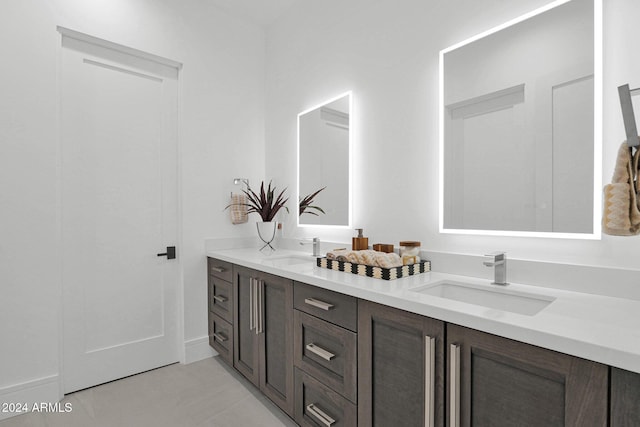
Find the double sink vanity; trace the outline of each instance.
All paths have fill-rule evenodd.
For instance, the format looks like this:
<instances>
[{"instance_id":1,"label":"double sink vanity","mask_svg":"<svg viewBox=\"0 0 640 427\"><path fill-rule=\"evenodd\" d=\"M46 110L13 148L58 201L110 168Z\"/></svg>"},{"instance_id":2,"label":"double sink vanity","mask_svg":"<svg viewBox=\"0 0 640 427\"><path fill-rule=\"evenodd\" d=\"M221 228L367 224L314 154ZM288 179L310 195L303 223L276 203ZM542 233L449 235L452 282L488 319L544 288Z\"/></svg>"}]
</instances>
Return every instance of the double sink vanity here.
<instances>
[{"instance_id":1,"label":"double sink vanity","mask_svg":"<svg viewBox=\"0 0 640 427\"><path fill-rule=\"evenodd\" d=\"M310 255L285 249L266 256L254 249L208 250L210 344L228 364L241 373L301 426L491 426L578 426L640 427L640 301L564 290L563 277L576 289L590 289L582 280L592 269L574 276L531 273L532 282L549 287L512 284L500 286L506 280L498 269L494 281L433 271L389 281L321 268ZM439 233L596 240L600 238L601 119L602 1L558 1L440 51ZM298 188L293 200L303 200L312 194L323 215L297 215L297 227L352 227L351 123L367 123L372 117L353 117L353 102L360 103L359 94L349 92L298 114ZM591 281L609 284L617 275L606 270ZM486 264L497 269L503 259L497 256ZM450 254L432 252L454 265ZM409 224L399 234L416 234ZM635 277L624 286L635 287ZM456 265L454 271L471 271ZM371 204L359 208L369 213Z\"/></svg>"},{"instance_id":2,"label":"double sink vanity","mask_svg":"<svg viewBox=\"0 0 640 427\"><path fill-rule=\"evenodd\" d=\"M305 253L283 250L265 256L254 248L208 251L210 344L228 364L241 373L301 426L516 426L621 426L640 425L640 333L634 321L640 309L640 302L520 284L494 285L488 280L434 272L388 281L316 267L316 259Z\"/></svg>"}]
</instances>

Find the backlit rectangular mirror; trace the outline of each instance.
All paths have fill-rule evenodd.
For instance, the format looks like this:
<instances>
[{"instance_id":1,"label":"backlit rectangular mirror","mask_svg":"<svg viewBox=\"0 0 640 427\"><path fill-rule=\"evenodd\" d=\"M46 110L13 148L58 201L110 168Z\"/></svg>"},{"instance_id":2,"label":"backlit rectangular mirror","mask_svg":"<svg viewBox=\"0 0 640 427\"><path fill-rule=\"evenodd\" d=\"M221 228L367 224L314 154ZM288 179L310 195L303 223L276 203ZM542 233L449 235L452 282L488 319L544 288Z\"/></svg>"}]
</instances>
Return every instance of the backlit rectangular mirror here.
<instances>
[{"instance_id":1,"label":"backlit rectangular mirror","mask_svg":"<svg viewBox=\"0 0 640 427\"><path fill-rule=\"evenodd\" d=\"M351 102L351 93L348 92L298 114L298 197L299 205L298 226L351 227Z\"/></svg>"},{"instance_id":2,"label":"backlit rectangular mirror","mask_svg":"<svg viewBox=\"0 0 640 427\"><path fill-rule=\"evenodd\" d=\"M601 150L601 0L566 0L555 2L440 52L440 232L451 233L581 238L600 238Z\"/></svg>"}]
</instances>

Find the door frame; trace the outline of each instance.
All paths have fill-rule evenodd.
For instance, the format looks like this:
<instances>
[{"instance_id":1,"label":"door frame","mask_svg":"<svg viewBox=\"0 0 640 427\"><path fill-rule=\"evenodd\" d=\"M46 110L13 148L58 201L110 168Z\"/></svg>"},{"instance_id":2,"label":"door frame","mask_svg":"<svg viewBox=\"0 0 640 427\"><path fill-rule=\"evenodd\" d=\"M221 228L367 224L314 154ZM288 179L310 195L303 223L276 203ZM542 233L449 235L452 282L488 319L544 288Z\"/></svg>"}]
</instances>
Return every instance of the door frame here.
<instances>
[{"instance_id":1,"label":"door frame","mask_svg":"<svg viewBox=\"0 0 640 427\"><path fill-rule=\"evenodd\" d=\"M56 59L56 121L57 125L56 134L56 231L57 251L61 255L63 247L62 190L62 157L63 143L61 122L62 118L62 92L61 88L62 74L63 41L74 43L87 43L111 50L117 55L123 54L140 58L141 60L154 62L164 67L174 68L176 72L177 95L176 114L176 196L177 207L176 242L179 248L184 248L182 195L182 114L183 110L182 101L182 76L181 71L183 64L173 60L67 28L57 25L56 30L59 34ZM180 364L186 364L184 333L184 266L182 254L178 251L177 261L176 306L176 347ZM59 399L64 398L64 301L63 256L60 255L56 261L59 266L59 273L58 280L59 284L58 315L58 391Z\"/></svg>"}]
</instances>

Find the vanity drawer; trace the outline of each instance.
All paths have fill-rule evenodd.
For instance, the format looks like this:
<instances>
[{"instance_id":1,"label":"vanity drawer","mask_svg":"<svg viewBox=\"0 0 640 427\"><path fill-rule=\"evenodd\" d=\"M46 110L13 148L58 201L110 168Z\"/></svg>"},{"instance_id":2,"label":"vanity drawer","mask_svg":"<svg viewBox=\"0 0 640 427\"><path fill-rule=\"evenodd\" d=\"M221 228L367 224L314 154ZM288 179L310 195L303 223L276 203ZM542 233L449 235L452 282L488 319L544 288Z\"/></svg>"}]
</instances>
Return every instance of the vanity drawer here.
<instances>
[{"instance_id":1,"label":"vanity drawer","mask_svg":"<svg viewBox=\"0 0 640 427\"><path fill-rule=\"evenodd\" d=\"M295 371L295 401L294 414L295 420L300 426L309 427L352 427L357 425L357 410L356 406L309 375L296 368Z\"/></svg>"},{"instance_id":2,"label":"vanity drawer","mask_svg":"<svg viewBox=\"0 0 640 427\"><path fill-rule=\"evenodd\" d=\"M232 284L216 277L209 275L208 284L209 311L213 312L228 322L233 324L233 297Z\"/></svg>"},{"instance_id":3,"label":"vanity drawer","mask_svg":"<svg viewBox=\"0 0 640 427\"><path fill-rule=\"evenodd\" d=\"M297 282L294 283L294 308L323 319L353 331L357 331L357 298L317 287Z\"/></svg>"},{"instance_id":4,"label":"vanity drawer","mask_svg":"<svg viewBox=\"0 0 640 427\"><path fill-rule=\"evenodd\" d=\"M294 365L304 371L310 374L334 390L353 402L357 402L357 334L297 310L294 310Z\"/></svg>"},{"instance_id":5,"label":"vanity drawer","mask_svg":"<svg viewBox=\"0 0 640 427\"><path fill-rule=\"evenodd\" d=\"M208 258L208 274L231 283L233 280L232 264L228 262L212 258Z\"/></svg>"},{"instance_id":6,"label":"vanity drawer","mask_svg":"<svg viewBox=\"0 0 640 427\"><path fill-rule=\"evenodd\" d=\"M233 363L233 329L231 324L215 314L209 311L209 344L218 352L220 356L227 364L232 365Z\"/></svg>"}]
</instances>

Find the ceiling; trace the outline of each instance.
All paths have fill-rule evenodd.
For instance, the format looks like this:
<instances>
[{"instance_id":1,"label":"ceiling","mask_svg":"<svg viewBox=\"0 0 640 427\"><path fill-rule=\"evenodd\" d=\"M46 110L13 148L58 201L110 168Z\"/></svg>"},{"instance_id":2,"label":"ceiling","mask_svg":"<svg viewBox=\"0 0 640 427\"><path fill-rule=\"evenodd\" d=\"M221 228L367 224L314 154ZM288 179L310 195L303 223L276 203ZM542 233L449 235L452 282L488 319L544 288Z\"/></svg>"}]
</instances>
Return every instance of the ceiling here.
<instances>
[{"instance_id":1,"label":"ceiling","mask_svg":"<svg viewBox=\"0 0 640 427\"><path fill-rule=\"evenodd\" d=\"M233 15L241 17L264 27L268 26L289 8L301 0L208 0L213 4L223 10Z\"/></svg>"}]
</instances>

